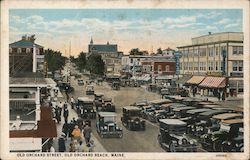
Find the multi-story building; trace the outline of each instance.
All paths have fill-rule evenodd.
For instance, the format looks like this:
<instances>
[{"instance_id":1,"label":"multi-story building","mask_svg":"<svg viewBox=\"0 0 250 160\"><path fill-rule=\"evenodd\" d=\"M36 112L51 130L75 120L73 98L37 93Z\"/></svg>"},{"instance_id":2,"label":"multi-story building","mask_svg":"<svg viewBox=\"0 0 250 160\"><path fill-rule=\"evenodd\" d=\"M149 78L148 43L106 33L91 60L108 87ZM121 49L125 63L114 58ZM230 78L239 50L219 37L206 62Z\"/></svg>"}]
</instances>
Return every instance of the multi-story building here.
<instances>
[{"instance_id":1,"label":"multi-story building","mask_svg":"<svg viewBox=\"0 0 250 160\"><path fill-rule=\"evenodd\" d=\"M10 76L15 76L16 73L25 72L43 72L44 60L44 51L43 46L36 44L35 41L34 35L27 37L27 35L23 36L22 35L22 39L16 42L9 44L9 68Z\"/></svg>"},{"instance_id":2,"label":"multi-story building","mask_svg":"<svg viewBox=\"0 0 250 160\"><path fill-rule=\"evenodd\" d=\"M228 92L232 95L243 92L243 32L230 32L216 33L212 34L209 31L209 34L203 36L192 38L192 44L184 46L177 47L179 51L182 55L180 59L180 74L184 75L187 74L197 75L204 76L225 77L227 82L226 87Z\"/></svg>"},{"instance_id":3,"label":"multi-story building","mask_svg":"<svg viewBox=\"0 0 250 160\"><path fill-rule=\"evenodd\" d=\"M88 46L88 55L93 54L100 54L102 57L103 62L104 60L105 66L105 71L106 73L117 70L117 68L114 68L114 67L121 63L121 58L123 54L123 53L118 51L118 49L117 44L110 44L108 41L107 44L94 44L92 37L90 43ZM116 65L113 64L118 64Z\"/></svg>"},{"instance_id":4,"label":"multi-story building","mask_svg":"<svg viewBox=\"0 0 250 160\"><path fill-rule=\"evenodd\" d=\"M9 95L10 95L9 99L10 123L10 152L25 152L44 151L44 146L48 143L52 137L57 137L57 133L55 121L53 119L52 107L45 106L42 102L43 97L45 97L48 89L50 89L50 92L53 92L52 88L56 87L56 83L52 79L48 78L10 78Z\"/></svg>"}]
</instances>

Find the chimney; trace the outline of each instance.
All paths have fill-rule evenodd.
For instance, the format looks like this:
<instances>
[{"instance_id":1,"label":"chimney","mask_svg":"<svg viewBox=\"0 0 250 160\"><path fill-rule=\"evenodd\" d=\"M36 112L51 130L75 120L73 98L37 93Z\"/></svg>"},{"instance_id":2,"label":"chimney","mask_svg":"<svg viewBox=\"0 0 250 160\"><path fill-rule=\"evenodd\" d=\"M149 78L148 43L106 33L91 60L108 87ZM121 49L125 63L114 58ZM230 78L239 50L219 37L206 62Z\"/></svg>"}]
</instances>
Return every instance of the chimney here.
<instances>
[{"instance_id":1,"label":"chimney","mask_svg":"<svg viewBox=\"0 0 250 160\"><path fill-rule=\"evenodd\" d=\"M207 33L210 35L213 33L209 32Z\"/></svg>"}]
</instances>

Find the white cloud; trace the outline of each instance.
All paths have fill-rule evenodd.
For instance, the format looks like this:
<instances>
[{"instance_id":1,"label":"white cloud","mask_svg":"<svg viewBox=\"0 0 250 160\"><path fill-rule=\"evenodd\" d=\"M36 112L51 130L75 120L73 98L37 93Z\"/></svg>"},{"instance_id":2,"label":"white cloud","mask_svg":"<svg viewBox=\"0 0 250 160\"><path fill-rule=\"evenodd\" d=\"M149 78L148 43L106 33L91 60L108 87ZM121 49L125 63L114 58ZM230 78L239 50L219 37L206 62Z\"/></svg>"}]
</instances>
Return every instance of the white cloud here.
<instances>
[{"instance_id":1,"label":"white cloud","mask_svg":"<svg viewBox=\"0 0 250 160\"><path fill-rule=\"evenodd\" d=\"M165 23L170 24L181 24L185 23L196 22L196 16L179 16L181 17L173 18L166 18L164 21Z\"/></svg>"},{"instance_id":2,"label":"white cloud","mask_svg":"<svg viewBox=\"0 0 250 160\"><path fill-rule=\"evenodd\" d=\"M230 28L239 26L239 24L237 23L233 23L225 25L224 29L225 28Z\"/></svg>"},{"instance_id":3,"label":"white cloud","mask_svg":"<svg viewBox=\"0 0 250 160\"><path fill-rule=\"evenodd\" d=\"M231 20L229 18L226 18L222 19L219 21L214 23L217 25L219 25L228 24Z\"/></svg>"}]
</instances>

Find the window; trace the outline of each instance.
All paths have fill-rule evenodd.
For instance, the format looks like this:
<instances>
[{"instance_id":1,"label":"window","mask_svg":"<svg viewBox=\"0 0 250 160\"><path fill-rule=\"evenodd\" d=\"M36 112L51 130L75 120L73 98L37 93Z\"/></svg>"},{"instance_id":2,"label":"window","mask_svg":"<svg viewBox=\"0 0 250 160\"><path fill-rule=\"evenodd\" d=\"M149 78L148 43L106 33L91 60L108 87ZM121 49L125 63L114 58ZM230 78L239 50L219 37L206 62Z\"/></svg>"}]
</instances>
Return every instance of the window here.
<instances>
[{"instance_id":1,"label":"window","mask_svg":"<svg viewBox=\"0 0 250 160\"><path fill-rule=\"evenodd\" d=\"M160 65L158 65L158 71L161 72L162 70L162 66Z\"/></svg>"},{"instance_id":2,"label":"window","mask_svg":"<svg viewBox=\"0 0 250 160\"><path fill-rule=\"evenodd\" d=\"M233 55L242 54L243 54L243 47L241 46L233 46Z\"/></svg>"},{"instance_id":3,"label":"window","mask_svg":"<svg viewBox=\"0 0 250 160\"><path fill-rule=\"evenodd\" d=\"M200 71L206 71L206 62L200 62Z\"/></svg>"},{"instance_id":4,"label":"window","mask_svg":"<svg viewBox=\"0 0 250 160\"><path fill-rule=\"evenodd\" d=\"M9 53L12 53L12 48L9 48Z\"/></svg>"},{"instance_id":5,"label":"window","mask_svg":"<svg viewBox=\"0 0 250 160\"><path fill-rule=\"evenodd\" d=\"M233 54L237 54L238 50L237 52L237 47L233 47Z\"/></svg>"},{"instance_id":6,"label":"window","mask_svg":"<svg viewBox=\"0 0 250 160\"><path fill-rule=\"evenodd\" d=\"M21 53L21 48L18 48L17 51L17 53Z\"/></svg>"},{"instance_id":7,"label":"window","mask_svg":"<svg viewBox=\"0 0 250 160\"><path fill-rule=\"evenodd\" d=\"M215 50L215 55L218 56L219 54L219 47L216 47Z\"/></svg>"},{"instance_id":8,"label":"window","mask_svg":"<svg viewBox=\"0 0 250 160\"><path fill-rule=\"evenodd\" d=\"M243 47L239 47L239 52L237 53L242 54L243 54Z\"/></svg>"},{"instance_id":9,"label":"window","mask_svg":"<svg viewBox=\"0 0 250 160\"><path fill-rule=\"evenodd\" d=\"M241 71L242 73L243 69L243 61L233 61L232 64L232 70L238 72L236 71Z\"/></svg>"},{"instance_id":10,"label":"window","mask_svg":"<svg viewBox=\"0 0 250 160\"><path fill-rule=\"evenodd\" d=\"M182 63L180 63L180 70L182 70Z\"/></svg>"},{"instance_id":11,"label":"window","mask_svg":"<svg viewBox=\"0 0 250 160\"><path fill-rule=\"evenodd\" d=\"M169 65L166 65L165 67L165 71L170 71L170 69Z\"/></svg>"},{"instance_id":12,"label":"window","mask_svg":"<svg viewBox=\"0 0 250 160\"><path fill-rule=\"evenodd\" d=\"M192 62L189 62L189 70L191 71L193 69L193 65Z\"/></svg>"},{"instance_id":13,"label":"window","mask_svg":"<svg viewBox=\"0 0 250 160\"><path fill-rule=\"evenodd\" d=\"M219 62L217 60L215 63L215 69L217 72L219 68L218 64L219 66Z\"/></svg>"},{"instance_id":14,"label":"window","mask_svg":"<svg viewBox=\"0 0 250 160\"><path fill-rule=\"evenodd\" d=\"M194 56L198 56L198 49L195 49L194 52Z\"/></svg>"},{"instance_id":15,"label":"window","mask_svg":"<svg viewBox=\"0 0 250 160\"><path fill-rule=\"evenodd\" d=\"M205 57L206 55L206 48L201 48L199 53L200 57Z\"/></svg>"},{"instance_id":16,"label":"window","mask_svg":"<svg viewBox=\"0 0 250 160\"><path fill-rule=\"evenodd\" d=\"M214 48L210 47L212 48L208 48L208 55L211 57L215 56L214 55Z\"/></svg>"},{"instance_id":17,"label":"window","mask_svg":"<svg viewBox=\"0 0 250 160\"><path fill-rule=\"evenodd\" d=\"M223 61L221 61L221 71L223 71L223 65L224 67Z\"/></svg>"},{"instance_id":18,"label":"window","mask_svg":"<svg viewBox=\"0 0 250 160\"><path fill-rule=\"evenodd\" d=\"M226 46L222 46L221 49L221 55L223 58L223 51L226 51L227 53Z\"/></svg>"},{"instance_id":19,"label":"window","mask_svg":"<svg viewBox=\"0 0 250 160\"><path fill-rule=\"evenodd\" d=\"M194 70L197 71L199 70L198 62L194 62L193 65Z\"/></svg>"},{"instance_id":20,"label":"window","mask_svg":"<svg viewBox=\"0 0 250 160\"><path fill-rule=\"evenodd\" d=\"M26 48L26 53L30 53L30 48Z\"/></svg>"},{"instance_id":21,"label":"window","mask_svg":"<svg viewBox=\"0 0 250 160\"><path fill-rule=\"evenodd\" d=\"M208 63L208 69L209 71L213 71L213 64L215 64L211 61L209 62Z\"/></svg>"}]
</instances>

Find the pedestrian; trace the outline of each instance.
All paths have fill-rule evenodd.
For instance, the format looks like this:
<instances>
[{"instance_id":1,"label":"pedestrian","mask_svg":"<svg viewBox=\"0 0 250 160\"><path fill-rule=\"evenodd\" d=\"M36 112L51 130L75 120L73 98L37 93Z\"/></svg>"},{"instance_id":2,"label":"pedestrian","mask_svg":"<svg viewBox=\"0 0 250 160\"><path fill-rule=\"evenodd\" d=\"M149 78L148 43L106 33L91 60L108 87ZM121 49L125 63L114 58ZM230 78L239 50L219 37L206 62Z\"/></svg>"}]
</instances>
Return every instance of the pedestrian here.
<instances>
[{"instance_id":1,"label":"pedestrian","mask_svg":"<svg viewBox=\"0 0 250 160\"><path fill-rule=\"evenodd\" d=\"M218 101L220 101L221 97L221 95L219 91L218 93Z\"/></svg>"},{"instance_id":2,"label":"pedestrian","mask_svg":"<svg viewBox=\"0 0 250 160\"><path fill-rule=\"evenodd\" d=\"M72 95L71 100L71 107L73 110L74 106L74 99Z\"/></svg>"},{"instance_id":3,"label":"pedestrian","mask_svg":"<svg viewBox=\"0 0 250 160\"><path fill-rule=\"evenodd\" d=\"M70 124L66 122L65 122L62 128L62 131L65 135L66 140L68 137L70 137L69 132L70 128Z\"/></svg>"},{"instance_id":4,"label":"pedestrian","mask_svg":"<svg viewBox=\"0 0 250 160\"><path fill-rule=\"evenodd\" d=\"M223 92L222 97L222 101L225 101L225 92Z\"/></svg>"},{"instance_id":5,"label":"pedestrian","mask_svg":"<svg viewBox=\"0 0 250 160\"><path fill-rule=\"evenodd\" d=\"M74 140L80 141L81 139L81 132L78 126L76 124L74 128L74 129L71 134L72 134Z\"/></svg>"},{"instance_id":6,"label":"pedestrian","mask_svg":"<svg viewBox=\"0 0 250 160\"><path fill-rule=\"evenodd\" d=\"M83 131L86 144L89 144L91 136L91 133L92 131L87 122L86 125L87 126L85 126Z\"/></svg>"},{"instance_id":7,"label":"pedestrian","mask_svg":"<svg viewBox=\"0 0 250 160\"><path fill-rule=\"evenodd\" d=\"M59 109L59 113L61 117L62 107L63 109L63 104L60 100L59 106L58 104Z\"/></svg>"},{"instance_id":8,"label":"pedestrian","mask_svg":"<svg viewBox=\"0 0 250 160\"><path fill-rule=\"evenodd\" d=\"M58 106L56 106L55 111L55 117L57 121L57 123L60 123L61 119L60 112L60 110Z\"/></svg>"},{"instance_id":9,"label":"pedestrian","mask_svg":"<svg viewBox=\"0 0 250 160\"><path fill-rule=\"evenodd\" d=\"M69 111L67 107L68 106L66 106L63 111L63 116L66 124L68 121Z\"/></svg>"},{"instance_id":10,"label":"pedestrian","mask_svg":"<svg viewBox=\"0 0 250 160\"><path fill-rule=\"evenodd\" d=\"M74 126L74 124L72 120L71 121L68 126L69 127L68 134L70 138L71 136L71 140L72 138L73 137L71 133L73 132L75 124Z\"/></svg>"},{"instance_id":11,"label":"pedestrian","mask_svg":"<svg viewBox=\"0 0 250 160\"><path fill-rule=\"evenodd\" d=\"M75 150L75 152L79 152L79 151L80 147L79 149L80 146L77 140L73 140L73 146Z\"/></svg>"},{"instance_id":12,"label":"pedestrian","mask_svg":"<svg viewBox=\"0 0 250 160\"><path fill-rule=\"evenodd\" d=\"M75 149L73 143L71 141L69 148L69 152L75 152Z\"/></svg>"},{"instance_id":13,"label":"pedestrian","mask_svg":"<svg viewBox=\"0 0 250 160\"><path fill-rule=\"evenodd\" d=\"M65 152L66 151L65 140L65 135L63 132L58 140L59 152Z\"/></svg>"},{"instance_id":14,"label":"pedestrian","mask_svg":"<svg viewBox=\"0 0 250 160\"><path fill-rule=\"evenodd\" d=\"M67 102L69 102L69 96L67 90L66 93Z\"/></svg>"}]
</instances>

